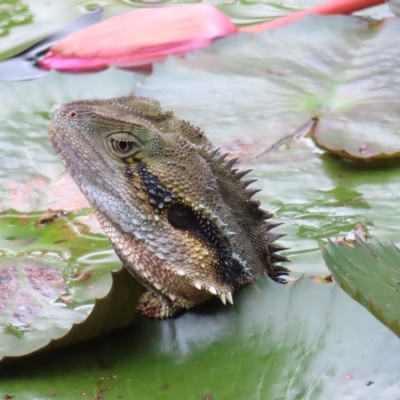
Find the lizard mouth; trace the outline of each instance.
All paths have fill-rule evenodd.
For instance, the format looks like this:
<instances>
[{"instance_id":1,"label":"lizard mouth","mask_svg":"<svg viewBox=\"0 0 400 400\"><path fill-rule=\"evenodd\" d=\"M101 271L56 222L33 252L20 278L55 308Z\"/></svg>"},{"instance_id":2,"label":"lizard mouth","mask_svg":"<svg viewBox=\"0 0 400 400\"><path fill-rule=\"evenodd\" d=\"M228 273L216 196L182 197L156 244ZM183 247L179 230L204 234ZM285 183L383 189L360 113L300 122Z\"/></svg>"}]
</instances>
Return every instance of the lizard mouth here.
<instances>
[{"instance_id":1,"label":"lizard mouth","mask_svg":"<svg viewBox=\"0 0 400 400\"><path fill-rule=\"evenodd\" d=\"M54 138L56 134L56 132L52 124L49 127L48 131L48 135L50 139L50 140L54 139Z\"/></svg>"},{"instance_id":2,"label":"lizard mouth","mask_svg":"<svg viewBox=\"0 0 400 400\"><path fill-rule=\"evenodd\" d=\"M60 128L60 127L57 121L59 116L59 111L61 107L59 106L55 106L52 111L52 117L51 122L48 129L48 135L54 146L54 139L57 135L57 133Z\"/></svg>"}]
</instances>

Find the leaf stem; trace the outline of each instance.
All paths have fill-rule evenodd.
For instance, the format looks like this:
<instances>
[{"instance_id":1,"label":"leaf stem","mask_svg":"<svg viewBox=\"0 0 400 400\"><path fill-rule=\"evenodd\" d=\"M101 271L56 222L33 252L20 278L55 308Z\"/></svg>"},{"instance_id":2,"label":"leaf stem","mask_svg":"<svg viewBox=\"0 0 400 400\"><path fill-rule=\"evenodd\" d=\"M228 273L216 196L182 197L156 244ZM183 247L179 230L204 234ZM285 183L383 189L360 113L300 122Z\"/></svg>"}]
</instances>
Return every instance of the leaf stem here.
<instances>
[{"instance_id":1,"label":"leaf stem","mask_svg":"<svg viewBox=\"0 0 400 400\"><path fill-rule=\"evenodd\" d=\"M386 0L329 0L325 2L314 6L277 19L259 24L237 28L239 32L258 33L266 30L273 29L292 23L300 19L309 14L329 15L332 14L349 14L357 11L384 3Z\"/></svg>"}]
</instances>

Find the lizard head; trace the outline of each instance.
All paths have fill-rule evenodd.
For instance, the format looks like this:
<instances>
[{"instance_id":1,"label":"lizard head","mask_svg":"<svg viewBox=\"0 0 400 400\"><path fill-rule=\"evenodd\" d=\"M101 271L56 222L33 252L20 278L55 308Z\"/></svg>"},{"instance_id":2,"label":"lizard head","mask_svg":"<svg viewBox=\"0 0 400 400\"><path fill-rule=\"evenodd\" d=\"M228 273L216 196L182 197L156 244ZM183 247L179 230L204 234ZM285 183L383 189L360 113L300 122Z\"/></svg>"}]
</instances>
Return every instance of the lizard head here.
<instances>
[{"instance_id":1,"label":"lizard head","mask_svg":"<svg viewBox=\"0 0 400 400\"><path fill-rule=\"evenodd\" d=\"M161 110L159 102L146 98L131 96L105 100L77 101L61 106L55 111L49 133L54 148L74 180L93 207L105 232L125 266L151 293L153 297L143 302L141 313L162 318L170 315L180 308L189 307L217 294L224 303L232 300L232 292L266 274L279 282L287 270L274 263L287 260L275 253L283 248L272 243L283 235L273 235L269 230L278 225L267 221L272 215L259 207L259 202L250 197L259 190L245 188L254 181L241 179L249 172L232 169L236 159L228 161L211 144L200 129L177 117L171 112ZM155 298L165 306L161 312Z\"/></svg>"}]
</instances>

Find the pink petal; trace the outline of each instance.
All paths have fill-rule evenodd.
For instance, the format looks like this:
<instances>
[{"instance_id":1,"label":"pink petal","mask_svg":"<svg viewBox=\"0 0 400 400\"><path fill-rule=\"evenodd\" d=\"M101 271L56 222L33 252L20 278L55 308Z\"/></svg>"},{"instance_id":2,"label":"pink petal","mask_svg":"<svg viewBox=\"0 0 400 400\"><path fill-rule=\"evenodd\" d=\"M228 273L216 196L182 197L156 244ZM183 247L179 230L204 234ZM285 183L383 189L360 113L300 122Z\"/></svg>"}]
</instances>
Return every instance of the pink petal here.
<instances>
[{"instance_id":1,"label":"pink petal","mask_svg":"<svg viewBox=\"0 0 400 400\"><path fill-rule=\"evenodd\" d=\"M182 55L189 51L207 46L216 39L236 33L237 29L227 16L210 4L192 4L183 6L143 9L138 10L109 19L72 34L51 47L50 52L40 61L39 66L46 69L56 69L64 71L93 70L103 69L111 65L123 67L130 67L150 64L165 59L169 54Z\"/></svg>"}]
</instances>

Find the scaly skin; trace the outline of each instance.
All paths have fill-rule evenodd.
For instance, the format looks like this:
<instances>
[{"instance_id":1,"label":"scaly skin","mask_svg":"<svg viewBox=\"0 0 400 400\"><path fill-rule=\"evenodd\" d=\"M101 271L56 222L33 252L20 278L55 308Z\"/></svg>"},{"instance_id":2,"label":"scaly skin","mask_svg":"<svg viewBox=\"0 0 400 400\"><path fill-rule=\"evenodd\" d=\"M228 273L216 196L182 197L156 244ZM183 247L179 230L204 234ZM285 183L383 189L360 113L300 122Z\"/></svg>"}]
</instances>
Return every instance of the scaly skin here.
<instances>
[{"instance_id":1,"label":"scaly skin","mask_svg":"<svg viewBox=\"0 0 400 400\"><path fill-rule=\"evenodd\" d=\"M274 263L287 259L274 253L284 248L271 244L282 235L268 233L270 229L278 225L268 222L271 214L259 208L259 202L250 198L257 190L245 188L254 181L241 179L248 172L231 168L236 160L224 161L226 156L211 148L211 144L200 130L169 112L162 111L158 102L151 99L131 96L112 99L74 102L62 106L55 111L49 131L49 135L54 148L74 180L93 207L102 227L124 265L136 279L148 289L139 302L138 310L141 314L153 318L166 318L206 300L214 295L219 296L224 304L227 300L232 303L232 292L266 274L279 282L288 270Z\"/></svg>"}]
</instances>

